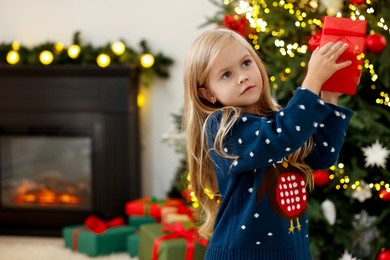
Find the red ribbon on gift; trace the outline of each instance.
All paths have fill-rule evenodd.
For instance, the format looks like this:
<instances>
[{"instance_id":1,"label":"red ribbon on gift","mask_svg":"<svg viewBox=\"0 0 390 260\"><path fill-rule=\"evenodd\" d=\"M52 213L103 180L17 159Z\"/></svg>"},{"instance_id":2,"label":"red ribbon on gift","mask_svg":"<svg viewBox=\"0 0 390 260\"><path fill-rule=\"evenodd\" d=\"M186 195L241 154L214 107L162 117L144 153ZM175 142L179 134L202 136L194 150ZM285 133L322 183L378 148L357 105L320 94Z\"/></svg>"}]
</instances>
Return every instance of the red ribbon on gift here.
<instances>
[{"instance_id":1,"label":"red ribbon on gift","mask_svg":"<svg viewBox=\"0 0 390 260\"><path fill-rule=\"evenodd\" d=\"M357 32L346 30L330 28L324 28L323 30L323 34L328 35L339 35L346 36L361 37L365 37L365 33L361 32Z\"/></svg>"},{"instance_id":2,"label":"red ribbon on gift","mask_svg":"<svg viewBox=\"0 0 390 260\"><path fill-rule=\"evenodd\" d=\"M84 231L88 230L93 232L97 234L101 234L102 233L110 227L121 226L125 225L125 219L122 217L117 217L112 219L108 221L105 221L93 215L89 215L84 222L85 226L85 227L78 228L74 230L73 235L73 250L76 251L78 250L78 235L80 231Z\"/></svg>"},{"instance_id":3,"label":"red ribbon on gift","mask_svg":"<svg viewBox=\"0 0 390 260\"><path fill-rule=\"evenodd\" d=\"M80 231L84 231L88 230L93 232L97 234L101 234L102 233L110 227L121 226L125 225L125 219L122 217L117 217L112 219L108 221L105 221L93 215L89 215L84 222L85 226L86 227L81 227L74 230L73 235L73 250L76 251L78 250L78 235Z\"/></svg>"},{"instance_id":4,"label":"red ribbon on gift","mask_svg":"<svg viewBox=\"0 0 390 260\"><path fill-rule=\"evenodd\" d=\"M117 217L112 219L108 221L105 221L93 215L90 215L85 221L84 223L88 229L95 233L100 234L102 233L110 227L121 226L125 225L125 221L123 217Z\"/></svg>"},{"instance_id":5,"label":"red ribbon on gift","mask_svg":"<svg viewBox=\"0 0 390 260\"><path fill-rule=\"evenodd\" d=\"M193 258L195 245L195 241L203 246L207 246L208 242L206 239L200 238L196 232L196 228L191 228L186 230L183 223L177 222L178 223L171 224L163 223L164 227L162 231L165 232L170 232L172 233L157 238L154 242L152 254L152 260L158 260L158 250L161 242L172 239L180 238L184 238L186 241L186 249L185 260L192 260Z\"/></svg>"},{"instance_id":6,"label":"red ribbon on gift","mask_svg":"<svg viewBox=\"0 0 390 260\"><path fill-rule=\"evenodd\" d=\"M78 228L73 231L73 251L78 251L78 235L80 231L82 231L89 230L85 227L80 227L82 228Z\"/></svg>"},{"instance_id":7,"label":"red ribbon on gift","mask_svg":"<svg viewBox=\"0 0 390 260\"><path fill-rule=\"evenodd\" d=\"M351 60L354 60L357 49L354 49L357 47L352 41L348 39L348 36L357 37L365 37L365 33L359 32L350 31L341 29L328 28L324 28L323 31L323 35L335 35L344 36L346 42L347 40L350 44L350 46L354 46L356 47L352 49L354 51L349 54L352 55ZM347 57L349 53L347 52L343 55L346 57ZM363 50L359 50L359 52L363 52Z\"/></svg>"}]
</instances>

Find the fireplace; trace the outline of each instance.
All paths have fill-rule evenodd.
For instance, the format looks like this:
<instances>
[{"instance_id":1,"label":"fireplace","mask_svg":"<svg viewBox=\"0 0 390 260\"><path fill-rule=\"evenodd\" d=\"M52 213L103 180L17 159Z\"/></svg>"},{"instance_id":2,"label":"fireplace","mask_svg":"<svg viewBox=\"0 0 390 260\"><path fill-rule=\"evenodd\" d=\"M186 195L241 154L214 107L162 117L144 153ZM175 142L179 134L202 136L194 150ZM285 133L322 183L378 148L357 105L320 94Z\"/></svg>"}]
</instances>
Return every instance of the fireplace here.
<instances>
[{"instance_id":1,"label":"fireplace","mask_svg":"<svg viewBox=\"0 0 390 260\"><path fill-rule=\"evenodd\" d=\"M126 201L140 197L139 132L137 100L138 72L124 66L101 69L100 67L80 66L37 67L22 66L18 67L0 67L0 234L60 236L62 227L69 225L81 224L89 214L94 214L106 220L124 214L124 205Z\"/></svg>"}]
</instances>

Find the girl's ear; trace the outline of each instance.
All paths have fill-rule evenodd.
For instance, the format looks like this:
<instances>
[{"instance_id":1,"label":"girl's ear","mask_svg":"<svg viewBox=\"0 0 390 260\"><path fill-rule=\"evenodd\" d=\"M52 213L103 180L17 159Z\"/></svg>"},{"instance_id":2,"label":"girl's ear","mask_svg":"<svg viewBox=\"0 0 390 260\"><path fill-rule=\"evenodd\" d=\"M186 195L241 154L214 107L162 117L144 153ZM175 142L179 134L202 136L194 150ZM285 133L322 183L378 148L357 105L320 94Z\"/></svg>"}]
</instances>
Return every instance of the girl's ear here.
<instances>
[{"instance_id":1,"label":"girl's ear","mask_svg":"<svg viewBox=\"0 0 390 260\"><path fill-rule=\"evenodd\" d=\"M217 100L217 99L214 94L210 90L203 87L199 88L198 89L198 93L201 97L214 104Z\"/></svg>"}]
</instances>

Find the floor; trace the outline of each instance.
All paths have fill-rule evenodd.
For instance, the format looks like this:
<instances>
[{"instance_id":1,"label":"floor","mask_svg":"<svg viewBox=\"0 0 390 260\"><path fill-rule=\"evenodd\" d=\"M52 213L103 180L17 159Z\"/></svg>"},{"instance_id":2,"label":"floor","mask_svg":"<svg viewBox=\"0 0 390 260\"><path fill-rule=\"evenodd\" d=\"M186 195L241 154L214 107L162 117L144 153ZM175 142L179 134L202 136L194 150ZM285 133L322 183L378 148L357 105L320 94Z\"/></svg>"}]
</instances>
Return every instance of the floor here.
<instances>
[{"instance_id":1,"label":"floor","mask_svg":"<svg viewBox=\"0 0 390 260\"><path fill-rule=\"evenodd\" d=\"M13 244L17 243L22 244L45 244L62 245L64 244L64 240L60 237L38 237L18 236L4 236L0 235L0 243L5 245L9 244Z\"/></svg>"},{"instance_id":2,"label":"floor","mask_svg":"<svg viewBox=\"0 0 390 260\"><path fill-rule=\"evenodd\" d=\"M0 260L139 260L135 257L131 258L127 252L120 252L107 255L103 255L95 257L90 257L84 254L77 252L65 247L63 238L59 237L40 237L18 236L8 236L0 235Z\"/></svg>"}]
</instances>

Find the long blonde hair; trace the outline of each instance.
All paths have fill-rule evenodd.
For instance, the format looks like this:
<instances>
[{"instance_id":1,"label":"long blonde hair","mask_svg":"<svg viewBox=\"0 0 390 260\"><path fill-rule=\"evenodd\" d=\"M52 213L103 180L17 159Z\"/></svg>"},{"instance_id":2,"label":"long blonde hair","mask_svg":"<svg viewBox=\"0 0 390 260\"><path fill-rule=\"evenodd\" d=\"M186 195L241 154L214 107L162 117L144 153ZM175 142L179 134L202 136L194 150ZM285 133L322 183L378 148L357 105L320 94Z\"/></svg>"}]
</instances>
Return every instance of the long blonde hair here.
<instances>
[{"instance_id":1,"label":"long blonde hair","mask_svg":"<svg viewBox=\"0 0 390 260\"><path fill-rule=\"evenodd\" d=\"M213 148L220 154L228 158L232 158L221 149L223 140L230 129L243 111L237 107L223 107L220 103L214 104L201 97L197 92L200 87L208 88L208 76L210 69L213 65L221 49L233 41L236 41L247 49L255 62L261 74L263 82L262 93L258 102L259 111L263 115L267 116L272 114L279 109L272 97L270 91L268 77L266 69L262 61L259 56L249 43L240 35L229 29L220 28L213 30L207 31L202 34L193 42L186 59L184 69L184 90L185 99L183 119L183 127L186 132L187 140L187 150L188 168L190 176L190 184L193 191L200 204L201 214L201 224L199 230L201 236L208 238L212 235L216 216L219 206L218 199L211 200L205 190L217 196L219 194L215 172L209 154L209 148L206 141L205 124L208 117L213 113L217 111L223 111L221 126L217 134ZM311 170L303 161L311 149L311 142L307 142L305 145L288 157L289 163L305 172L309 184L312 184Z\"/></svg>"}]
</instances>

